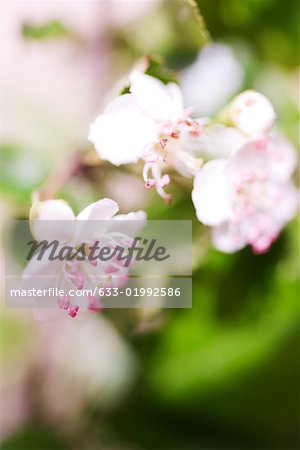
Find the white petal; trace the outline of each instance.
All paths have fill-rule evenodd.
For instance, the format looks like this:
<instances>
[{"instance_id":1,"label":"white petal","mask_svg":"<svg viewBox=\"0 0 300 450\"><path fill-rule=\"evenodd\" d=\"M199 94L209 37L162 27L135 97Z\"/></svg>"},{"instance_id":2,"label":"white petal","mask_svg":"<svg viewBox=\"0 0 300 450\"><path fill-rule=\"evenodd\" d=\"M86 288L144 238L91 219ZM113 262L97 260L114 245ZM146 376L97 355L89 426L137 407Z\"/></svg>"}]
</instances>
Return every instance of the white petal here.
<instances>
[{"instance_id":1,"label":"white petal","mask_svg":"<svg viewBox=\"0 0 300 450\"><path fill-rule=\"evenodd\" d=\"M129 111L127 110L134 110L139 109L139 106L136 100L132 94L123 94L125 95L118 96L107 105L104 111L105 114L110 114L123 112L125 113Z\"/></svg>"},{"instance_id":2,"label":"white petal","mask_svg":"<svg viewBox=\"0 0 300 450\"><path fill-rule=\"evenodd\" d=\"M175 83L172 82L167 84L167 90L168 90L172 100L172 113L175 117L173 118L176 118L181 115L184 108L183 95L181 90L179 86Z\"/></svg>"},{"instance_id":3,"label":"white petal","mask_svg":"<svg viewBox=\"0 0 300 450\"><path fill-rule=\"evenodd\" d=\"M229 112L232 121L237 128L247 136L258 137L267 133L272 127L275 121L276 117L272 103L262 94L253 90L248 90L236 96L231 104Z\"/></svg>"},{"instance_id":4,"label":"white petal","mask_svg":"<svg viewBox=\"0 0 300 450\"><path fill-rule=\"evenodd\" d=\"M213 229L212 233L212 237L213 245L219 250L226 253L232 253L237 251L241 249L247 245L247 242L245 237L242 233L239 227L229 222L225 222L224 224L219 225Z\"/></svg>"},{"instance_id":5,"label":"white petal","mask_svg":"<svg viewBox=\"0 0 300 450\"><path fill-rule=\"evenodd\" d=\"M62 266L62 262L58 260L50 261L49 258L52 248L45 251L40 260L38 260L39 253L32 257L23 271L21 280L20 285L20 289L23 289L27 291L31 290L33 288L42 290L56 287ZM49 306L49 298L39 297L34 298L29 296L23 299L30 301L36 301L41 304L41 307ZM55 253L57 255L59 251L59 247Z\"/></svg>"},{"instance_id":6,"label":"white petal","mask_svg":"<svg viewBox=\"0 0 300 450\"><path fill-rule=\"evenodd\" d=\"M63 321L71 320L71 318L67 315L66 311L61 310L57 304L56 307L50 308L33 308L32 310L33 318L38 322L40 322L46 325L47 323L51 323L51 324Z\"/></svg>"},{"instance_id":7,"label":"white petal","mask_svg":"<svg viewBox=\"0 0 300 450\"><path fill-rule=\"evenodd\" d=\"M277 136L273 138L267 138L265 143L261 148L261 140L250 141L241 147L231 158L227 169L233 174L244 172L251 172L263 174L269 178L279 182L286 181L290 178L296 168L297 162L297 156L296 151L292 144L282 137Z\"/></svg>"},{"instance_id":8,"label":"white petal","mask_svg":"<svg viewBox=\"0 0 300 450\"><path fill-rule=\"evenodd\" d=\"M189 177L194 176L202 165L202 159L197 158L188 151L182 150L179 148L173 152L168 155L168 163L180 174L184 177ZM183 144L180 139L180 145L186 149L186 140Z\"/></svg>"},{"instance_id":9,"label":"white petal","mask_svg":"<svg viewBox=\"0 0 300 450\"><path fill-rule=\"evenodd\" d=\"M137 233L145 226L147 219L147 214L141 210L136 212L131 212L127 214L120 214L115 216L113 220L109 225L109 231L117 231L125 234L131 237L137 237Z\"/></svg>"},{"instance_id":10,"label":"white petal","mask_svg":"<svg viewBox=\"0 0 300 450\"><path fill-rule=\"evenodd\" d=\"M74 234L74 242L79 243L88 242L91 238L96 237L101 235L104 230L107 226L106 221L111 219L119 210L118 204L114 201L110 199L103 199L91 204L82 211L81 211L77 217L76 224L76 230Z\"/></svg>"},{"instance_id":11,"label":"white petal","mask_svg":"<svg viewBox=\"0 0 300 450\"><path fill-rule=\"evenodd\" d=\"M267 149L261 149L256 141L250 141L246 143L246 144L239 148L237 152L230 158L228 162L228 166L227 170L231 177L237 177L244 173L263 174L269 177L271 172L271 168L270 165L271 161L269 153Z\"/></svg>"},{"instance_id":12,"label":"white petal","mask_svg":"<svg viewBox=\"0 0 300 450\"><path fill-rule=\"evenodd\" d=\"M239 131L232 127L227 127L221 124L215 124L217 125L210 126L206 128L198 139L194 141L194 148L197 148L197 153L206 156L210 158L219 158L228 157L237 151L240 146L246 142L245 138Z\"/></svg>"},{"instance_id":13,"label":"white petal","mask_svg":"<svg viewBox=\"0 0 300 450\"><path fill-rule=\"evenodd\" d=\"M110 199L106 198L93 203L88 206L77 215L77 220L109 220L119 211L119 207L117 203Z\"/></svg>"},{"instance_id":14,"label":"white petal","mask_svg":"<svg viewBox=\"0 0 300 450\"><path fill-rule=\"evenodd\" d=\"M34 204L30 212L30 219L51 220L74 220L74 214L70 206L63 200L59 199L60 200L49 200L41 202L40 201Z\"/></svg>"},{"instance_id":15,"label":"white petal","mask_svg":"<svg viewBox=\"0 0 300 450\"><path fill-rule=\"evenodd\" d=\"M147 214L143 210L139 210L141 211L126 213L128 214L119 214L114 217L114 220L133 220L146 221L147 219Z\"/></svg>"},{"instance_id":16,"label":"white petal","mask_svg":"<svg viewBox=\"0 0 300 450\"><path fill-rule=\"evenodd\" d=\"M145 116L135 102L131 94L126 94L119 97L108 106L104 114L100 115L90 127L89 139L94 145L100 157L116 165L131 163L136 163L148 147L155 143L158 137L156 124L150 119Z\"/></svg>"},{"instance_id":17,"label":"white petal","mask_svg":"<svg viewBox=\"0 0 300 450\"><path fill-rule=\"evenodd\" d=\"M276 208L271 212L273 220L277 222L280 228L283 226L296 215L299 207L299 193L296 188L292 183L286 183L279 186L280 193Z\"/></svg>"},{"instance_id":18,"label":"white petal","mask_svg":"<svg viewBox=\"0 0 300 450\"><path fill-rule=\"evenodd\" d=\"M42 202L36 202L32 207L30 213L30 226L32 233L37 240L51 240L57 239L63 242L67 242L71 239L74 222L74 214L70 206L64 200L50 200Z\"/></svg>"},{"instance_id":19,"label":"white petal","mask_svg":"<svg viewBox=\"0 0 300 450\"><path fill-rule=\"evenodd\" d=\"M226 175L227 160L220 159L218 160L211 161L204 165L204 167L197 172L194 181L194 187L192 193L192 199L195 207L198 220L206 225L214 226L221 223L230 217L231 213L231 209L230 192Z\"/></svg>"},{"instance_id":20,"label":"white petal","mask_svg":"<svg viewBox=\"0 0 300 450\"><path fill-rule=\"evenodd\" d=\"M159 122L169 119L178 112L178 108L182 105L182 99L180 98L179 89L176 89L173 84L166 86L159 80L155 78L138 71L134 71L130 76L131 85L130 89L140 108L150 117Z\"/></svg>"},{"instance_id":21,"label":"white petal","mask_svg":"<svg viewBox=\"0 0 300 450\"><path fill-rule=\"evenodd\" d=\"M41 254L41 258L42 259L38 260L40 246L37 252L30 260L25 268L22 273L22 278L47 278L52 279L56 278L57 271L61 267L62 263L61 261L57 260L50 261L49 258L51 253L54 246L52 246L47 250ZM55 255L58 254L62 246L58 246L56 252L55 250Z\"/></svg>"},{"instance_id":22,"label":"white petal","mask_svg":"<svg viewBox=\"0 0 300 450\"><path fill-rule=\"evenodd\" d=\"M289 179L295 170L297 165L297 154L296 150L292 144L286 139L281 136L277 136L273 138L270 138L268 148L270 155L270 166L272 169L272 174L273 178L284 181Z\"/></svg>"}]
</instances>

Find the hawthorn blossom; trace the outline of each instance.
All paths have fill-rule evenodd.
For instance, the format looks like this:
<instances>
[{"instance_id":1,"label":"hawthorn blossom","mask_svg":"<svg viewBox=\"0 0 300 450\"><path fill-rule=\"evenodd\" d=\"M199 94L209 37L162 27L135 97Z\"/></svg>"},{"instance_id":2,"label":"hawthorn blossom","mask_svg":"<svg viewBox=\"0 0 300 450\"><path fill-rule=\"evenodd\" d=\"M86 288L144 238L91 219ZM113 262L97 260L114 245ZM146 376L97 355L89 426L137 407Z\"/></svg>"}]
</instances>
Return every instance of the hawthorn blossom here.
<instances>
[{"instance_id":1,"label":"hawthorn blossom","mask_svg":"<svg viewBox=\"0 0 300 450\"><path fill-rule=\"evenodd\" d=\"M229 113L230 119L236 128L247 136L253 138L260 138L266 135L273 126L276 116L272 103L262 94L254 90L246 90L235 97L229 107Z\"/></svg>"},{"instance_id":2,"label":"hawthorn blossom","mask_svg":"<svg viewBox=\"0 0 300 450\"><path fill-rule=\"evenodd\" d=\"M93 245L96 241L112 248L120 245L125 248L131 244L134 235L143 225L146 219L145 211L134 212L122 215L118 213L119 207L115 201L108 199L103 199L89 205L75 217L71 208L64 200L50 200L42 202L38 201L34 203L30 213L30 225L31 231L36 241L41 242L45 240L51 242L55 240L60 241L56 253L67 246L74 249L78 249L83 245ZM67 294L72 290L92 289L96 286L105 289L109 287L122 287L128 280L128 267L125 267L123 262L114 258L108 261L103 261L99 259L89 260L87 253L82 261L77 259L53 260L49 257L53 248L51 247L45 250L42 260L38 258L38 254L34 255L23 272L23 281L28 283L32 280L40 279L42 289L55 287L64 291L65 295L57 297L57 302L60 309L67 311L69 316L76 317L80 304L71 301L77 297L71 297ZM84 308L90 311L100 311L102 307L97 296L89 295L80 299L83 303Z\"/></svg>"},{"instance_id":3,"label":"hawthorn blossom","mask_svg":"<svg viewBox=\"0 0 300 450\"><path fill-rule=\"evenodd\" d=\"M295 214L297 209L297 192L291 180L291 176L296 167L296 153L292 145L280 136L266 139L250 141L243 144L229 159L221 158L207 162L198 172L195 177L192 198L196 211L197 217L202 223L213 227L212 238L214 246L219 250L229 253L234 252L249 244L257 254L267 251L272 243L278 236L281 229Z\"/></svg>"},{"instance_id":4,"label":"hawthorn blossom","mask_svg":"<svg viewBox=\"0 0 300 450\"><path fill-rule=\"evenodd\" d=\"M100 116L90 125L89 139L94 145L101 159L106 160L117 166L123 164L136 163L140 160L144 160L143 176L146 188L155 187L158 192L167 202L171 198L164 190L171 180L168 174L162 174L163 170L170 166L184 176L193 176L201 165L202 161L194 156L191 151L202 132L202 121L191 117L192 109L184 109L181 89L174 83L163 84L160 80L138 71L133 71L130 77L130 93L120 96L111 102Z\"/></svg>"}]
</instances>

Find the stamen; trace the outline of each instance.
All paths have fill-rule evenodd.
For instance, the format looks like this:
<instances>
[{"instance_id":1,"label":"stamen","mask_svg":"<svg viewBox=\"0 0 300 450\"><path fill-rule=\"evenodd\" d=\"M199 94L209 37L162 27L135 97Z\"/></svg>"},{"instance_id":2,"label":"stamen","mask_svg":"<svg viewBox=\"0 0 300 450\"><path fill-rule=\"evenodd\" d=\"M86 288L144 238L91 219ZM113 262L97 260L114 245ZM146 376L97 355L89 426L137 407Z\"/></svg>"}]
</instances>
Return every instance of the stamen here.
<instances>
[{"instance_id":1,"label":"stamen","mask_svg":"<svg viewBox=\"0 0 300 450\"><path fill-rule=\"evenodd\" d=\"M180 132L178 131L174 131L171 133L171 137L174 139L179 139L180 137Z\"/></svg>"},{"instance_id":2,"label":"stamen","mask_svg":"<svg viewBox=\"0 0 300 450\"><path fill-rule=\"evenodd\" d=\"M161 149L165 149L167 145L168 139L166 138L159 138L158 143L159 141L159 145L163 148Z\"/></svg>"},{"instance_id":3,"label":"stamen","mask_svg":"<svg viewBox=\"0 0 300 450\"><path fill-rule=\"evenodd\" d=\"M162 133L163 134L167 136L172 134L171 133L173 132L173 123L169 120L167 120L163 123L161 131Z\"/></svg>"},{"instance_id":4,"label":"stamen","mask_svg":"<svg viewBox=\"0 0 300 450\"><path fill-rule=\"evenodd\" d=\"M192 120L191 117L192 112L193 114L193 108L191 107L187 107L183 112L181 117L178 121L178 124L184 123L184 122Z\"/></svg>"},{"instance_id":5,"label":"stamen","mask_svg":"<svg viewBox=\"0 0 300 450\"><path fill-rule=\"evenodd\" d=\"M172 203L172 196L171 194L167 194L164 200L165 200L165 203L169 205Z\"/></svg>"},{"instance_id":6,"label":"stamen","mask_svg":"<svg viewBox=\"0 0 300 450\"><path fill-rule=\"evenodd\" d=\"M145 184L145 188L148 189L152 188L155 185L156 181L154 178L150 178L152 179L148 179Z\"/></svg>"},{"instance_id":7,"label":"stamen","mask_svg":"<svg viewBox=\"0 0 300 450\"><path fill-rule=\"evenodd\" d=\"M69 280L80 290L83 288L84 282L84 277L82 273L78 267L78 264L74 264L69 271L68 276Z\"/></svg>"},{"instance_id":8,"label":"stamen","mask_svg":"<svg viewBox=\"0 0 300 450\"><path fill-rule=\"evenodd\" d=\"M69 314L69 316L74 318L74 316L75 318L79 309L79 307L77 306L70 305L68 316Z\"/></svg>"},{"instance_id":9,"label":"stamen","mask_svg":"<svg viewBox=\"0 0 300 450\"><path fill-rule=\"evenodd\" d=\"M194 137L199 137L202 133L202 127L200 123L198 121L194 120L193 120L191 124L192 132L191 130L191 135Z\"/></svg>"},{"instance_id":10,"label":"stamen","mask_svg":"<svg viewBox=\"0 0 300 450\"><path fill-rule=\"evenodd\" d=\"M165 174L161 179L157 180L157 184L159 187L163 187L167 186L170 182L170 178L168 174Z\"/></svg>"},{"instance_id":11,"label":"stamen","mask_svg":"<svg viewBox=\"0 0 300 450\"><path fill-rule=\"evenodd\" d=\"M63 295L65 296L60 296L57 298L57 302L60 308L63 309L68 309L70 304L69 296L67 295Z\"/></svg>"},{"instance_id":12,"label":"stamen","mask_svg":"<svg viewBox=\"0 0 300 450\"><path fill-rule=\"evenodd\" d=\"M94 312L98 312L102 310L103 308L102 304L100 302L97 298L93 296L89 296L88 299L89 303L88 310Z\"/></svg>"}]
</instances>

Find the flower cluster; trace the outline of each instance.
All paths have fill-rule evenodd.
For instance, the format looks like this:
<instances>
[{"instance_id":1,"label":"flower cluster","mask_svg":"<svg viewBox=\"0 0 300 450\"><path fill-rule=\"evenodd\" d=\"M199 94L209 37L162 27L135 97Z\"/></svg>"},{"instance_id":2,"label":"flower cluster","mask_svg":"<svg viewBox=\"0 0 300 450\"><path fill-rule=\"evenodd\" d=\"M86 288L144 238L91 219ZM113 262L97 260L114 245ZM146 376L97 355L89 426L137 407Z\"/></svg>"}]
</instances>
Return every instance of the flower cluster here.
<instances>
[{"instance_id":1,"label":"flower cluster","mask_svg":"<svg viewBox=\"0 0 300 450\"><path fill-rule=\"evenodd\" d=\"M119 96L108 105L103 113L91 124L89 138L94 145L101 159L106 160L115 165L144 162L143 175L146 189L155 187L158 193L169 203L171 197L164 189L170 182L170 177L167 172L173 169L183 176L195 178L192 196L198 220L206 225L213 227L212 238L214 246L222 251L230 253L250 244L256 253L265 252L277 237L282 227L295 215L297 207L297 192L292 182L291 178L296 166L296 152L291 144L272 130L276 117L272 104L265 96L253 90L246 91L237 96L223 113L218 123L207 118L192 118L192 108L184 108L181 89L174 83L164 84L157 79L141 72L135 71L131 74L129 93Z\"/></svg>"}]
</instances>

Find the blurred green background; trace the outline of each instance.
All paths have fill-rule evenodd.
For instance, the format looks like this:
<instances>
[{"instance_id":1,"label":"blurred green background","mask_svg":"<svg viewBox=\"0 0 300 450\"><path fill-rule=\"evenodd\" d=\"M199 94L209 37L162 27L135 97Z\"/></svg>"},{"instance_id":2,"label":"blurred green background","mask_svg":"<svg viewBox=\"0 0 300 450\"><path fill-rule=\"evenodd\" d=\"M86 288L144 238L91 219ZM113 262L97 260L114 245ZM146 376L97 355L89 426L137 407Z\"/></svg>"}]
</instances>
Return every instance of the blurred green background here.
<instances>
[{"instance_id":1,"label":"blurred green background","mask_svg":"<svg viewBox=\"0 0 300 450\"><path fill-rule=\"evenodd\" d=\"M168 207L154 192L144 191L138 168L117 168L97 162L86 142L88 125L105 104L111 93L127 85L126 75L139 57L151 54L150 73L166 81L174 77L182 82L184 93L190 99L189 80L195 77L192 93L198 110L204 115L214 114L237 92L250 87L259 89L273 101L278 115L278 127L297 146L298 124L299 5L293 0L198 0L197 4L183 1L111 1L94 2L5 2L0 5L3 10L2 42L5 67L2 74L3 100L0 160L0 185L2 218L27 219L32 191L43 186L49 174L67 170L75 150L84 145L84 162L64 186L58 186L57 195L69 201L75 211L104 196L115 198L124 212L144 208L150 219L192 219L194 238L193 308L189 310L107 310L83 325L75 320L64 327L36 324L28 311L17 311L1 308L1 419L2 449L125 449L219 449L298 449L299 444L299 225L296 220L289 225L268 253L259 256L246 249L233 255L222 254L211 248L208 230L196 221L188 185L177 178L171 186L174 202ZM217 48L218 52L204 61L212 67L206 72L196 62L202 49ZM113 87L122 75L125 83Z\"/></svg>"}]
</instances>

